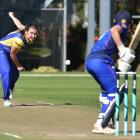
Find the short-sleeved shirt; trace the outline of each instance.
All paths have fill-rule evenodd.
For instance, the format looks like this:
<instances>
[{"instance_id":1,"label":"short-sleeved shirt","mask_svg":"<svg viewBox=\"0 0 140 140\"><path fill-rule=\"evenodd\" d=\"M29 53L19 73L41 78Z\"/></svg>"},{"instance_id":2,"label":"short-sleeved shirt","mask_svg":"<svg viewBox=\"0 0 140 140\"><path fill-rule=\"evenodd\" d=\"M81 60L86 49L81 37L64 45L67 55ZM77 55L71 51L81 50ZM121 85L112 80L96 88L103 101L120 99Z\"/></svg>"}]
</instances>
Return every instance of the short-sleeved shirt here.
<instances>
[{"instance_id":1,"label":"short-sleeved shirt","mask_svg":"<svg viewBox=\"0 0 140 140\"><path fill-rule=\"evenodd\" d=\"M1 39L0 40L0 49L8 53L10 53L11 47L14 47L18 49L23 49L23 48L28 46L29 44L24 37L20 31L15 31L13 32L12 32L7 35Z\"/></svg>"},{"instance_id":2,"label":"short-sleeved shirt","mask_svg":"<svg viewBox=\"0 0 140 140\"><path fill-rule=\"evenodd\" d=\"M108 59L111 63L113 62L112 57L112 55L118 51L116 44L114 41L113 36L112 38L111 30L107 31L109 32L104 33L94 45L91 50L91 52L95 57L96 58ZM122 34L121 32L120 37L123 43L125 41L128 33L128 29L126 28L124 28L120 25L122 24L116 24L119 25L122 29Z\"/></svg>"}]
</instances>

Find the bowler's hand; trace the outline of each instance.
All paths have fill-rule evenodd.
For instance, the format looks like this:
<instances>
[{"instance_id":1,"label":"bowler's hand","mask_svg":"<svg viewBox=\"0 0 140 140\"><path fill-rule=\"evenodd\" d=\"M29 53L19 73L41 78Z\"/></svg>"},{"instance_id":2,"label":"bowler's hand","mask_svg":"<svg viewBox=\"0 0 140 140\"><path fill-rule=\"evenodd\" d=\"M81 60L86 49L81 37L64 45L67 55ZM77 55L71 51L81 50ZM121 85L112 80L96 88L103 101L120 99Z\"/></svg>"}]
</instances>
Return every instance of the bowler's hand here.
<instances>
[{"instance_id":1,"label":"bowler's hand","mask_svg":"<svg viewBox=\"0 0 140 140\"><path fill-rule=\"evenodd\" d=\"M8 14L11 18L14 17L14 12L8 12Z\"/></svg>"},{"instance_id":2,"label":"bowler's hand","mask_svg":"<svg viewBox=\"0 0 140 140\"><path fill-rule=\"evenodd\" d=\"M18 71L20 72L21 71L25 71L25 68L21 66L22 67L17 67Z\"/></svg>"}]
</instances>

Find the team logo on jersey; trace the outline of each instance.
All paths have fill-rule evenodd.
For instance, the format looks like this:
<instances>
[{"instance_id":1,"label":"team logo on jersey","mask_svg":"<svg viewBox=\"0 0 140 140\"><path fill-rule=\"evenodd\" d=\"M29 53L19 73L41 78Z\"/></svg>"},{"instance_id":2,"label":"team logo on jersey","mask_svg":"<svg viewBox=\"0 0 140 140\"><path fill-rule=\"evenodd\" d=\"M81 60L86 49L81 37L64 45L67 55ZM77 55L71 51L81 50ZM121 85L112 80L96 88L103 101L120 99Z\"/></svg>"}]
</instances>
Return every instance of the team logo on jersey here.
<instances>
[{"instance_id":1,"label":"team logo on jersey","mask_svg":"<svg viewBox=\"0 0 140 140\"><path fill-rule=\"evenodd\" d=\"M122 24L126 24L126 19L122 19L121 22Z\"/></svg>"}]
</instances>

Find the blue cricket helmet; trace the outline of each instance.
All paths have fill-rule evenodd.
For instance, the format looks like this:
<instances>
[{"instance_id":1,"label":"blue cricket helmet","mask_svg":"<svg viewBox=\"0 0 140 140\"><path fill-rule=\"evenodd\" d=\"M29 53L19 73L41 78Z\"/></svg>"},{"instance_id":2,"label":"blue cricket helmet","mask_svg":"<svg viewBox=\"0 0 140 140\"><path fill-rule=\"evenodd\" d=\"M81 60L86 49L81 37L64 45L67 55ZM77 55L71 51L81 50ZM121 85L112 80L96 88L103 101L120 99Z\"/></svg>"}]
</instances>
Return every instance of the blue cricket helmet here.
<instances>
[{"instance_id":1,"label":"blue cricket helmet","mask_svg":"<svg viewBox=\"0 0 140 140\"><path fill-rule=\"evenodd\" d=\"M117 13L115 16L115 24L118 23L122 23L120 24L125 23L127 26L130 25L132 21L132 17L130 13L126 10L121 10L118 12Z\"/></svg>"}]
</instances>

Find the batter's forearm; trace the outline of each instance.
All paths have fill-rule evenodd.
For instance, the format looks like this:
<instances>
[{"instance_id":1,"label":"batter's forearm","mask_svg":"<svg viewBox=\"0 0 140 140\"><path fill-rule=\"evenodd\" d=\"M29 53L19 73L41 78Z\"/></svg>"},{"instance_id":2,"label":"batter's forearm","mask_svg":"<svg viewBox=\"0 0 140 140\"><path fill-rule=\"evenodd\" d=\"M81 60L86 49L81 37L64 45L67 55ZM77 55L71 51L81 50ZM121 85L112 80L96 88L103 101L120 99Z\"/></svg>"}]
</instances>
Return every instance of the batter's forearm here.
<instances>
[{"instance_id":1,"label":"batter's forearm","mask_svg":"<svg viewBox=\"0 0 140 140\"><path fill-rule=\"evenodd\" d=\"M112 35L113 39L116 44L118 48L123 45L122 40L121 42L120 34L118 32L112 31Z\"/></svg>"}]
</instances>

